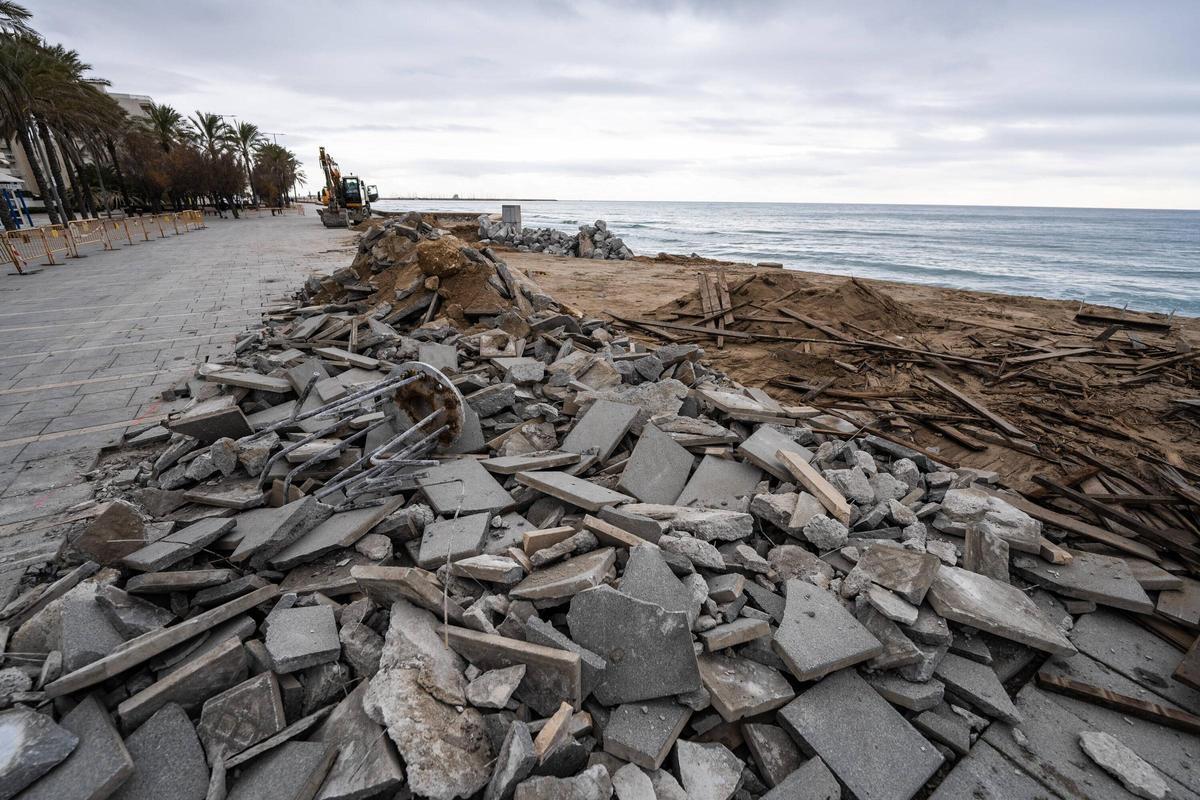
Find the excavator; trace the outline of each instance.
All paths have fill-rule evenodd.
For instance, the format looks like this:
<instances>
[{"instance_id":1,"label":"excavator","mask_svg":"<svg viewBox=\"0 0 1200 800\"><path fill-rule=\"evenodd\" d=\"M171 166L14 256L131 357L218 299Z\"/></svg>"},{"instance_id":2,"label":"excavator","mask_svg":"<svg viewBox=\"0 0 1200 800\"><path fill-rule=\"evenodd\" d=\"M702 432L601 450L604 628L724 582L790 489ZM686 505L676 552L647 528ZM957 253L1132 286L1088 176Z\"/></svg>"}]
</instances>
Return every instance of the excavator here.
<instances>
[{"instance_id":1,"label":"excavator","mask_svg":"<svg viewBox=\"0 0 1200 800\"><path fill-rule=\"evenodd\" d=\"M325 179L325 185L320 198L322 206L317 210L324 226L328 228L344 228L352 224L357 224L368 218L371 212L370 203L378 199L378 191L376 186L366 186L358 177L351 175L343 176L337 163L321 146L319 150L319 158Z\"/></svg>"}]
</instances>

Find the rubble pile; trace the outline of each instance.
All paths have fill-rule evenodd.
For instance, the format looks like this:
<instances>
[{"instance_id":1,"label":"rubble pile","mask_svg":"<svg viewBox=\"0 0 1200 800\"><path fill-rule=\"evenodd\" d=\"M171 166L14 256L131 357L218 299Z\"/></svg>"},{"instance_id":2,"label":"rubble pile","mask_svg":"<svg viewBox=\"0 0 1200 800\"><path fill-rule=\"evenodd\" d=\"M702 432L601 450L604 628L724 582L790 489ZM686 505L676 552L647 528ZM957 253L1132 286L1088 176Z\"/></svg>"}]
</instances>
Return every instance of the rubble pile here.
<instances>
[{"instance_id":1,"label":"rubble pile","mask_svg":"<svg viewBox=\"0 0 1200 800\"><path fill-rule=\"evenodd\" d=\"M806 406L783 405L710 369L694 343L648 347L598 320L575 316L488 250L470 248L411 216L369 230L352 267L308 282L294 307L275 309L237 344L234 362L204 364L172 393L192 401L169 421L131 432L56 570L0 612L11 654L1 675L0 797L157 798L621 798L911 798L971 758L1018 757L1024 716L1004 684L1073 657L1072 617L1101 605L1141 613L1154 607L1144 588L1176 590L1184 580L1148 562L1061 547L1067 533L1030 518L987 472L959 469ZM1137 785L1180 786L1143 762ZM1098 738L1106 771L1131 762ZM1008 769L1004 777L1020 797L1024 772Z\"/></svg>"},{"instance_id":2,"label":"rubble pile","mask_svg":"<svg viewBox=\"0 0 1200 800\"><path fill-rule=\"evenodd\" d=\"M527 228L497 220L488 215L480 215L478 235L482 244L500 243L511 246L520 252L543 252L551 255L572 256L583 258L618 260L632 259L634 254L621 238L608 231L607 223L603 220L597 220L592 224L579 225L579 233L574 235L550 228Z\"/></svg>"}]
</instances>

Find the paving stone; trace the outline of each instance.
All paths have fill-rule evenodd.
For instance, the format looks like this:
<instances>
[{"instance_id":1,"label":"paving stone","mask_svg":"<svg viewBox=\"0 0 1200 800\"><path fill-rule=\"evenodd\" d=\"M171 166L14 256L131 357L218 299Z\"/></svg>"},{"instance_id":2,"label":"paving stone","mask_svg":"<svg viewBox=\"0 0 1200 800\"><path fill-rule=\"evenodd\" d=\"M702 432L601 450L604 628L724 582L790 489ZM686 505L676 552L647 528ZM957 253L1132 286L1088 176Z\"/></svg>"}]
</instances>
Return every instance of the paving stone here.
<instances>
[{"instance_id":1,"label":"paving stone","mask_svg":"<svg viewBox=\"0 0 1200 800\"><path fill-rule=\"evenodd\" d=\"M838 800L842 797L841 787L834 775L819 757L813 757L798 768L781 783L761 798L761 800Z\"/></svg>"},{"instance_id":2,"label":"paving stone","mask_svg":"<svg viewBox=\"0 0 1200 800\"><path fill-rule=\"evenodd\" d=\"M1080 551L1072 551L1072 562L1064 565L1050 564L1035 556L1019 554L1012 558L1012 568L1023 578L1067 597L1094 601L1101 604L1141 614L1153 614L1154 605L1134 576L1125 559Z\"/></svg>"},{"instance_id":3,"label":"paving stone","mask_svg":"<svg viewBox=\"0 0 1200 800\"><path fill-rule=\"evenodd\" d=\"M889 619L903 625L912 625L916 623L919 615L918 607L910 603L889 590L873 583L866 591L865 596L874 609Z\"/></svg>"},{"instance_id":4,"label":"paving stone","mask_svg":"<svg viewBox=\"0 0 1200 800\"><path fill-rule=\"evenodd\" d=\"M664 559L660 549L649 546L639 546L631 549L619 586L621 592L639 600L657 604L667 611L684 613L693 622L700 612L690 590L677 578Z\"/></svg>"},{"instance_id":5,"label":"paving stone","mask_svg":"<svg viewBox=\"0 0 1200 800\"><path fill-rule=\"evenodd\" d=\"M701 743L679 740L675 746L675 760L681 783L692 800L729 800L741 785L744 763L721 743Z\"/></svg>"},{"instance_id":6,"label":"paving stone","mask_svg":"<svg viewBox=\"0 0 1200 800\"><path fill-rule=\"evenodd\" d=\"M922 683L911 682L892 672L866 674L865 679L882 697L895 705L914 711L924 711L935 707L943 701L945 687L940 681L932 680Z\"/></svg>"},{"instance_id":7,"label":"paving stone","mask_svg":"<svg viewBox=\"0 0 1200 800\"><path fill-rule=\"evenodd\" d=\"M283 548L270 558L270 564L277 569L287 569L314 559L326 553L351 546L402 505L405 499L401 496L392 498L382 505L336 513Z\"/></svg>"},{"instance_id":8,"label":"paving stone","mask_svg":"<svg viewBox=\"0 0 1200 800\"><path fill-rule=\"evenodd\" d=\"M486 512L436 521L425 526L422 536L419 554L417 560L418 565L426 569L435 569L448 562L452 562L480 554L490 527L491 514Z\"/></svg>"},{"instance_id":9,"label":"paving stone","mask_svg":"<svg viewBox=\"0 0 1200 800\"><path fill-rule=\"evenodd\" d=\"M226 518L211 518L198 521L181 530L174 531L166 536L134 552L122 559L122 564L132 569L143 572L153 572L160 571L182 560L200 552L232 529L236 523L234 519Z\"/></svg>"},{"instance_id":10,"label":"paving stone","mask_svg":"<svg viewBox=\"0 0 1200 800\"><path fill-rule=\"evenodd\" d=\"M105 800L133 775L134 763L111 720L95 695L88 695L58 722L61 727L78 738L78 743L68 757L26 789L20 796L22 800Z\"/></svg>"},{"instance_id":11,"label":"paving stone","mask_svg":"<svg viewBox=\"0 0 1200 800\"><path fill-rule=\"evenodd\" d=\"M867 603L858 609L857 617L860 623L874 636L879 640L883 647L882 652L867 662L867 668L874 670L885 670L905 668L920 661L922 657L921 647L915 643L905 635L899 625L881 614Z\"/></svg>"},{"instance_id":12,"label":"paving stone","mask_svg":"<svg viewBox=\"0 0 1200 800\"><path fill-rule=\"evenodd\" d=\"M306 496L277 508L264 508L248 511L237 516L234 533L238 538L237 547L229 558L234 563L247 563L254 568L260 568L275 554L317 525L329 519L333 512L332 508L320 502L312 496Z\"/></svg>"},{"instance_id":13,"label":"paving stone","mask_svg":"<svg viewBox=\"0 0 1200 800\"><path fill-rule=\"evenodd\" d=\"M363 708L363 700L368 684L363 682L336 706L309 738L313 741L320 742L337 747L336 758L314 800L362 800L398 787L404 782L404 772L394 746L381 727L369 718Z\"/></svg>"},{"instance_id":14,"label":"paving stone","mask_svg":"<svg viewBox=\"0 0 1200 800\"><path fill-rule=\"evenodd\" d=\"M525 668L516 690L516 697L539 713L548 715L557 710L564 700L577 711L582 703L580 657L575 653L553 647L539 645L493 634L487 634L452 626L447 626L439 630L451 648L473 665L484 670L498 670L520 665Z\"/></svg>"},{"instance_id":15,"label":"paving stone","mask_svg":"<svg viewBox=\"0 0 1200 800\"><path fill-rule=\"evenodd\" d=\"M340 641L333 609L325 604L272 611L268 618L265 645L275 673L289 673L322 663L337 660L341 652Z\"/></svg>"},{"instance_id":16,"label":"paving stone","mask_svg":"<svg viewBox=\"0 0 1200 800\"><path fill-rule=\"evenodd\" d=\"M604 705L611 705L685 693L698 689L701 684L687 616L681 613L666 611L660 606L631 598L607 586L601 586L576 594L571 602L567 620L572 639L604 658L607 664L603 680L594 690L595 698Z\"/></svg>"},{"instance_id":17,"label":"paving stone","mask_svg":"<svg viewBox=\"0 0 1200 800\"><path fill-rule=\"evenodd\" d=\"M907 800L920 790L944 761L938 751L853 670L842 670L821 680L777 713L778 720L806 750L819 756L849 790L861 800Z\"/></svg>"},{"instance_id":18,"label":"paving stone","mask_svg":"<svg viewBox=\"0 0 1200 800\"><path fill-rule=\"evenodd\" d=\"M444 372L448 371L455 372L459 367L457 346L431 342L422 342L418 349L418 360Z\"/></svg>"},{"instance_id":19,"label":"paving stone","mask_svg":"<svg viewBox=\"0 0 1200 800\"><path fill-rule=\"evenodd\" d=\"M265 495L255 480L229 481L225 480L213 485L204 484L185 491L184 498L189 501L203 505L244 510L264 505Z\"/></svg>"},{"instance_id":20,"label":"paving stone","mask_svg":"<svg viewBox=\"0 0 1200 800\"><path fill-rule=\"evenodd\" d=\"M784 661L798 681L814 680L837 670L876 657L882 653L882 644L845 609L833 594L796 579L786 581L786 602L784 618L775 633L772 642L773 649Z\"/></svg>"},{"instance_id":21,"label":"paving stone","mask_svg":"<svg viewBox=\"0 0 1200 800\"><path fill-rule=\"evenodd\" d=\"M277 733L285 727L286 723L278 681L273 673L263 673L210 698L204 703L197 731L210 761L218 757L228 758Z\"/></svg>"},{"instance_id":22,"label":"paving stone","mask_svg":"<svg viewBox=\"0 0 1200 800\"><path fill-rule=\"evenodd\" d=\"M164 706L124 741L133 762L133 775L111 796L116 800L158 800L167 796L181 800L204 800L207 794L210 774L203 749L192 724L183 708L175 704L169 704Z\"/></svg>"},{"instance_id":23,"label":"paving stone","mask_svg":"<svg viewBox=\"0 0 1200 800\"><path fill-rule=\"evenodd\" d=\"M778 786L804 763L804 757L786 731L779 726L762 723L744 723L741 727L743 736L760 774L769 787Z\"/></svg>"},{"instance_id":24,"label":"paving stone","mask_svg":"<svg viewBox=\"0 0 1200 800\"><path fill-rule=\"evenodd\" d=\"M64 598L61 614L61 648L64 672L72 672L110 655L124 644L125 639L109 621L94 592L75 592Z\"/></svg>"},{"instance_id":25,"label":"paving stone","mask_svg":"<svg viewBox=\"0 0 1200 800\"><path fill-rule=\"evenodd\" d=\"M325 779L337 754L337 748L326 743L289 741L267 752L247 765L228 791L227 800L264 800L268 798L284 800L306 800L313 797Z\"/></svg>"},{"instance_id":26,"label":"paving stone","mask_svg":"<svg viewBox=\"0 0 1200 800\"><path fill-rule=\"evenodd\" d=\"M579 655L581 671L580 694L582 700L586 700L591 694L595 687L603 678L606 663L602 657L578 644L560 632L549 623L536 617L530 617L525 623L526 640L531 644L565 650Z\"/></svg>"},{"instance_id":27,"label":"paving stone","mask_svg":"<svg viewBox=\"0 0 1200 800\"><path fill-rule=\"evenodd\" d=\"M615 551L611 548L602 548L535 571L509 591L510 597L534 600L549 600L570 598L585 590L599 585L615 562Z\"/></svg>"},{"instance_id":28,"label":"paving stone","mask_svg":"<svg viewBox=\"0 0 1200 800\"><path fill-rule=\"evenodd\" d=\"M673 438L653 425L649 424L644 426L630 457L622 472L618 487L622 491L636 498L643 503L668 504L674 503L686 484L694 459L690 452L675 442Z\"/></svg>"},{"instance_id":29,"label":"paving stone","mask_svg":"<svg viewBox=\"0 0 1200 800\"><path fill-rule=\"evenodd\" d=\"M515 791L517 785L531 773L537 763L533 740L528 725L518 720L513 720L510 724L498 754L495 768L484 795L484 800L509 800Z\"/></svg>"},{"instance_id":30,"label":"paving stone","mask_svg":"<svg viewBox=\"0 0 1200 800\"><path fill-rule=\"evenodd\" d=\"M558 467L567 466L580 462L579 454L556 450L538 452L520 455L495 457L480 460L480 464L490 472L497 474L509 475L525 471L551 470Z\"/></svg>"},{"instance_id":31,"label":"paving stone","mask_svg":"<svg viewBox=\"0 0 1200 800\"><path fill-rule=\"evenodd\" d=\"M589 481L562 472L550 471L518 472L516 478L519 483L590 512L595 512L607 505L631 501L632 497L603 487Z\"/></svg>"},{"instance_id":32,"label":"paving stone","mask_svg":"<svg viewBox=\"0 0 1200 800\"><path fill-rule=\"evenodd\" d=\"M1193 629L1200 627L1200 582L1190 578L1183 578L1178 588L1161 591L1158 597L1156 608L1157 613L1168 620Z\"/></svg>"},{"instance_id":33,"label":"paving stone","mask_svg":"<svg viewBox=\"0 0 1200 800\"><path fill-rule=\"evenodd\" d=\"M795 693L787 679L778 671L754 661L739 656L706 654L697 657L702 683L710 694L713 706L726 722L734 722L740 719L760 715L785 705L795 697Z\"/></svg>"},{"instance_id":34,"label":"paving stone","mask_svg":"<svg viewBox=\"0 0 1200 800\"><path fill-rule=\"evenodd\" d=\"M742 499L753 495L762 475L761 469L753 465L709 455L704 457L674 503L680 506L694 506L706 508L721 508L746 512L749 501Z\"/></svg>"},{"instance_id":35,"label":"paving stone","mask_svg":"<svg viewBox=\"0 0 1200 800\"><path fill-rule=\"evenodd\" d=\"M159 629L167 625L174 619L175 615L166 609L120 590L114 586L108 585L99 588L96 595L96 601L111 626L125 639L130 639L153 630Z\"/></svg>"},{"instance_id":36,"label":"paving stone","mask_svg":"<svg viewBox=\"0 0 1200 800\"><path fill-rule=\"evenodd\" d=\"M1047 621L1034 603L1019 589L984 576L958 568L942 565L928 592L932 607L941 617L1056 655L1070 656L1076 649L1060 630Z\"/></svg>"},{"instance_id":37,"label":"paving stone","mask_svg":"<svg viewBox=\"0 0 1200 800\"><path fill-rule=\"evenodd\" d=\"M737 451L742 457L781 481L788 482L794 481L791 473L777 455L778 451L783 450L794 453L807 462L812 460L814 454L790 437L767 424L758 425L754 433L738 446Z\"/></svg>"},{"instance_id":38,"label":"paving stone","mask_svg":"<svg viewBox=\"0 0 1200 800\"><path fill-rule=\"evenodd\" d=\"M203 570L183 570L167 572L149 573L131 576L126 583L125 590L131 594L168 594L172 592L189 592L220 585L229 581L236 575L230 569L205 569Z\"/></svg>"},{"instance_id":39,"label":"paving stone","mask_svg":"<svg viewBox=\"0 0 1200 800\"><path fill-rule=\"evenodd\" d=\"M198 707L207 699L239 683L247 676L248 666L245 651L240 640L235 637L224 640L211 650L191 657L172 672L120 703L116 711L123 729L130 730L137 728L168 703L176 703L189 710Z\"/></svg>"},{"instance_id":40,"label":"paving stone","mask_svg":"<svg viewBox=\"0 0 1200 800\"><path fill-rule=\"evenodd\" d=\"M867 580L896 592L911 603L919 606L938 572L941 563L935 556L894 545L881 543L871 545L861 556L842 586Z\"/></svg>"},{"instance_id":41,"label":"paving stone","mask_svg":"<svg viewBox=\"0 0 1200 800\"><path fill-rule=\"evenodd\" d=\"M966 756L959 760L930 796L930 800L960 800L965 797L977 800L1009 800L1013 798L1029 798L1037 800L1061 800L1060 795L1045 787L1015 765L985 741L977 741Z\"/></svg>"},{"instance_id":42,"label":"paving stone","mask_svg":"<svg viewBox=\"0 0 1200 800\"><path fill-rule=\"evenodd\" d=\"M445 462L439 466L424 470L424 476L417 479L423 493L436 514L448 517L485 512L495 513L508 510L515 506L514 499L477 460L468 458Z\"/></svg>"},{"instance_id":43,"label":"paving stone","mask_svg":"<svg viewBox=\"0 0 1200 800\"><path fill-rule=\"evenodd\" d=\"M49 715L35 712L22 706L0 712L0 742L5 743L0 756L0 798L8 800L67 758L78 744L79 738L75 733L55 723Z\"/></svg>"},{"instance_id":44,"label":"paving stone","mask_svg":"<svg viewBox=\"0 0 1200 800\"><path fill-rule=\"evenodd\" d=\"M603 463L609 459L616 447L628 432L638 413L638 408L633 405L602 399L598 399L590 405L563 440L561 450L582 454L589 452L595 452L599 461Z\"/></svg>"},{"instance_id":45,"label":"paving stone","mask_svg":"<svg viewBox=\"0 0 1200 800\"><path fill-rule=\"evenodd\" d=\"M620 758L648 769L657 769L663 762L692 714L692 710L669 698L622 704L613 710L604 729L603 743L604 751Z\"/></svg>"},{"instance_id":46,"label":"paving stone","mask_svg":"<svg viewBox=\"0 0 1200 800\"><path fill-rule=\"evenodd\" d=\"M614 506L610 505L602 508L598 513L599 519L621 528L652 543L656 542L668 529L667 523L643 515L630 510L629 506Z\"/></svg>"}]
</instances>

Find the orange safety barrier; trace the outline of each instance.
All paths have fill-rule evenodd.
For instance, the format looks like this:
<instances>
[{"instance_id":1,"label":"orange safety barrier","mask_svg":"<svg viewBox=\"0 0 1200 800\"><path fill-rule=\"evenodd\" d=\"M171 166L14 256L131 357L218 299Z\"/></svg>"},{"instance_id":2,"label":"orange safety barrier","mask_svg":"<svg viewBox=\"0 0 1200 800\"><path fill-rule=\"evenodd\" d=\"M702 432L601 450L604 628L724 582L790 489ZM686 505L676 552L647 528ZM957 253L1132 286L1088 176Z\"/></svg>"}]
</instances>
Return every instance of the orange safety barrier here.
<instances>
[{"instance_id":1,"label":"orange safety barrier","mask_svg":"<svg viewBox=\"0 0 1200 800\"><path fill-rule=\"evenodd\" d=\"M7 236L0 237L0 255L15 268L15 274L25 275L23 267L24 261L9 242Z\"/></svg>"},{"instance_id":2,"label":"orange safety barrier","mask_svg":"<svg viewBox=\"0 0 1200 800\"><path fill-rule=\"evenodd\" d=\"M76 256L78 253L79 245L96 244L101 244L104 250L110 250L114 249L108 235L107 228L101 220L73 220L66 223L75 247Z\"/></svg>"},{"instance_id":3,"label":"orange safety barrier","mask_svg":"<svg viewBox=\"0 0 1200 800\"><path fill-rule=\"evenodd\" d=\"M127 227L132 225L136 231L139 229L144 241L149 241L151 238L149 229L147 228L145 215L125 219Z\"/></svg>"},{"instance_id":4,"label":"orange safety barrier","mask_svg":"<svg viewBox=\"0 0 1200 800\"><path fill-rule=\"evenodd\" d=\"M63 253L68 257L80 258L72 233L69 228L61 224L40 226L40 229L43 233L47 252L51 254L58 253Z\"/></svg>"}]
</instances>

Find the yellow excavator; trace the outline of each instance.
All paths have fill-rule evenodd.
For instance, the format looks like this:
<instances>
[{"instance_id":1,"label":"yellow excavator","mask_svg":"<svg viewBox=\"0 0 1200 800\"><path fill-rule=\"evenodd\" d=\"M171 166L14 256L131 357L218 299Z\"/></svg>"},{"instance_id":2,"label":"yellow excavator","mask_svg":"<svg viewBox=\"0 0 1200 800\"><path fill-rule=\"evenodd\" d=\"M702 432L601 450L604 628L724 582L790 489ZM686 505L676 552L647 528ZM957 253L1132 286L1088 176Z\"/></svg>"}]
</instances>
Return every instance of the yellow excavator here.
<instances>
[{"instance_id":1,"label":"yellow excavator","mask_svg":"<svg viewBox=\"0 0 1200 800\"><path fill-rule=\"evenodd\" d=\"M367 186L357 177L353 175L343 176L337 163L321 146L319 150L319 158L325 179L325 186L320 196L321 204L318 213L324 226L328 228L345 228L352 224L357 224L368 218L371 212L370 203L378 199L378 191L376 185Z\"/></svg>"}]
</instances>

